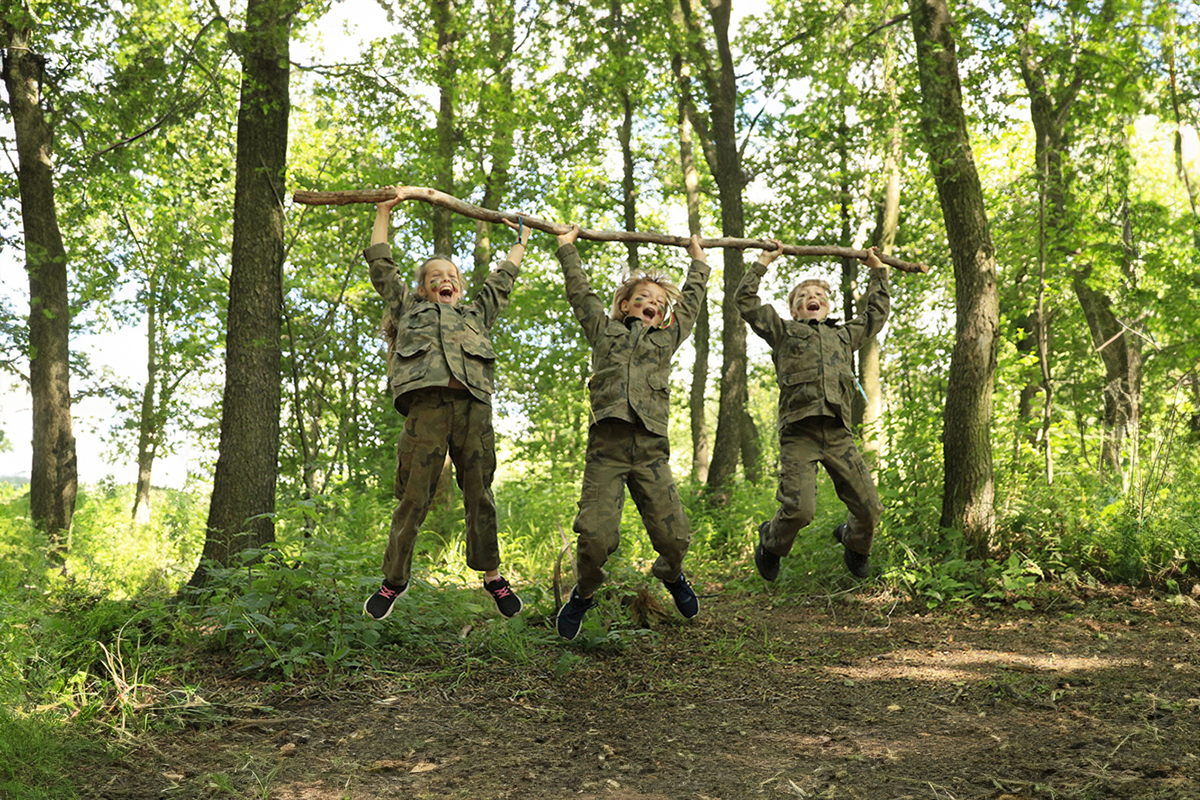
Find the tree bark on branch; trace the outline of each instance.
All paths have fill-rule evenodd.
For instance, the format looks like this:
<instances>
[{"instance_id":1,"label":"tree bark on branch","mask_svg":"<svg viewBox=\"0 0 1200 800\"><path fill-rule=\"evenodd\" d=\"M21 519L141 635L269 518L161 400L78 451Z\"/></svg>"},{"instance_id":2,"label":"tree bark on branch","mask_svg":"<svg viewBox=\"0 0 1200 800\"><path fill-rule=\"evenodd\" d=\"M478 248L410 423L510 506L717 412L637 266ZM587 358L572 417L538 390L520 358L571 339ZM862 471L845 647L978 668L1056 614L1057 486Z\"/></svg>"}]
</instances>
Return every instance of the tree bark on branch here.
<instances>
[{"instance_id":1,"label":"tree bark on branch","mask_svg":"<svg viewBox=\"0 0 1200 800\"><path fill-rule=\"evenodd\" d=\"M507 220L517 222L519 218L525 226L556 235L567 232L570 228L568 224L550 222L536 217L483 208L466 202L430 188L405 186L394 189L356 190L322 192L312 191L298 191L293 194L293 202L305 205L343 205L357 203L375 204L395 197L398 190L403 200L418 200L448 209L455 213L471 218L497 223ZM665 245L687 248L690 238L653 232L592 230L584 228L580 233L580 238L597 241L634 242ZM805 246L784 244L784 255L866 258L867 250L835 246L815 245ZM765 239L721 237L712 239L702 238L701 245L706 248L759 249L771 247L771 243ZM896 269L905 272L924 273L929 271L929 267L921 262L912 263L881 254L880 259Z\"/></svg>"}]
</instances>

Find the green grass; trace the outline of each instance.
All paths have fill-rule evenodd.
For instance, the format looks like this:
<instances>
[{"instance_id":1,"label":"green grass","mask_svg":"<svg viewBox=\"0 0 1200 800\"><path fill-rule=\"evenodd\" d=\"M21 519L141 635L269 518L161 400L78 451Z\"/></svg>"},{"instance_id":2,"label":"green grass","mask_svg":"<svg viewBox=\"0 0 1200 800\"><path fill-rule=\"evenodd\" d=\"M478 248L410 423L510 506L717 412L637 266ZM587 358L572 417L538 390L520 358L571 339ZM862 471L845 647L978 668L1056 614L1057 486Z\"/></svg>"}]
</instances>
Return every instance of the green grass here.
<instances>
[{"instance_id":1,"label":"green grass","mask_svg":"<svg viewBox=\"0 0 1200 800\"><path fill-rule=\"evenodd\" d=\"M0 487L0 798L76 797L87 784L87 764L106 759L148 731L213 722L225 714L197 691L212 657L253 681L262 702L301 684L337 687L379 673L415 687L451 688L489 670L548 672L560 679L591 667L589 659L654 644L662 634L637 626L624 602L644 586L670 610L670 600L649 571L655 556L631 501L625 507L620 548L608 564L610 578L576 642L561 643L549 622L556 611L552 577L564 530L571 544L577 487L534 487L500 486L502 567L526 603L521 618L503 620L464 561L460 507L443 510L437 529L418 538L412 590L384 627L363 617L360 603L376 586L392 501L350 492L292 505L283 500L277 518L277 544L227 568L215 568L203 591L183 588L201 550L206 499L172 492L157 496L152 523L142 527L128 522L129 489L109 486L82 492L65 570L45 557L46 540L31 528L24 491ZM1025 486L1021 497L1004 502L993 560L965 562L955 533L937 528L940 498L931 482L884 472L880 489L887 511L876 541L871 582L856 585L846 577L839 548L828 533L845 515L827 479L820 482L817 520L799 536L778 581L768 585L756 576L750 556L758 524L774 512L774 483L734 485L725 507L710 508L702 487L680 483L694 534L686 570L699 590L746 596L769 594L772 603L785 604L852 591L883 592L932 609L966 605L1027 608L1062 586L1123 580L1183 598L1194 583L1200 539L1200 501L1168 482L1150 509L1108 499L1109 487L1076 478L1049 489ZM193 777L195 790L207 795L267 796L271 782L270 769ZM705 644L707 659L732 663L774 657L772 641L729 633ZM573 584L571 548L563 559L562 592Z\"/></svg>"}]
</instances>

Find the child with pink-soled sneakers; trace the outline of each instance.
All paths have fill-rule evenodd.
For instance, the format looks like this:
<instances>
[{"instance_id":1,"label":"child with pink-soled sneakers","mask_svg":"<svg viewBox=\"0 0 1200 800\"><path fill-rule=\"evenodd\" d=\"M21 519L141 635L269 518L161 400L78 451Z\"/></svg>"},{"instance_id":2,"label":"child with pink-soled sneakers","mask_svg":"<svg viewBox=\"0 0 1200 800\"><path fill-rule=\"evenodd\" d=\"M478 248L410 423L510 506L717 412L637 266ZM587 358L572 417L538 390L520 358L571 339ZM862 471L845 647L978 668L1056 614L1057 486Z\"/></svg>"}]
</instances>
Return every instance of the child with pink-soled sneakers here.
<instances>
[{"instance_id":1,"label":"child with pink-soled sneakers","mask_svg":"<svg viewBox=\"0 0 1200 800\"><path fill-rule=\"evenodd\" d=\"M465 285L457 267L447 255L436 254L417 267L417 291L411 292L392 257L388 241L390 213L401 197L378 203L370 247L364 251L373 285L387 303L383 326L388 343L388 374L395 408L407 418L400 436L394 494L399 502L393 513L383 564L384 582L364 603L364 613L379 621L386 618L409 587L416 535L427 513L448 453L453 463L465 505L467 565L483 573L483 584L503 615L510 618L521 611L521 600L500 572L496 507L491 488L496 463L491 405L495 356L489 337L490 328L506 305L517 275L531 229L505 222L518 232L518 239L500 266L491 273L470 303L460 303Z\"/></svg>"}]
</instances>

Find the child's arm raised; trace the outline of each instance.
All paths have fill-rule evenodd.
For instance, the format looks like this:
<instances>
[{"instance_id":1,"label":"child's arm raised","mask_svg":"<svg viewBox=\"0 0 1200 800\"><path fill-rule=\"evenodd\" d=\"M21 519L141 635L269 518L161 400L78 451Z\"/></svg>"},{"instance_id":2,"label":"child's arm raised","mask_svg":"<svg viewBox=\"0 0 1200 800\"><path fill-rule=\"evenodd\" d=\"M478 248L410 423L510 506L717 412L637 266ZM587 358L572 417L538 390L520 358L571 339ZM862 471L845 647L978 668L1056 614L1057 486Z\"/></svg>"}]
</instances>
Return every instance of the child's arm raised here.
<instances>
[{"instance_id":1,"label":"child's arm raised","mask_svg":"<svg viewBox=\"0 0 1200 800\"><path fill-rule=\"evenodd\" d=\"M754 264L747 268L735 294L735 300L740 314L755 333L773 345L777 337L783 334L783 321L771 305L763 305L758 295L759 286L762 278L770 264L783 253L783 243L777 239L770 239L775 248L763 250Z\"/></svg>"},{"instance_id":2,"label":"child's arm raised","mask_svg":"<svg viewBox=\"0 0 1200 800\"><path fill-rule=\"evenodd\" d=\"M525 252L531 228L522 224L514 223L506 219L503 223L518 233L517 239L502 263L490 273L472 299L472 303L483 311L485 324L489 329L508 303L508 299L519 273L519 267Z\"/></svg>"},{"instance_id":3,"label":"child's arm raised","mask_svg":"<svg viewBox=\"0 0 1200 800\"><path fill-rule=\"evenodd\" d=\"M872 247L867 250L867 257L861 260L870 270L870 277L866 292L864 312L846 323L846 328L851 334L851 348L858 349L869 337L879 333L890 314L890 291L889 268L878 256L878 248Z\"/></svg>"},{"instance_id":4,"label":"child's arm raised","mask_svg":"<svg viewBox=\"0 0 1200 800\"><path fill-rule=\"evenodd\" d=\"M571 228L565 233L557 235L559 246L556 254L563 271L567 298L588 339L589 343L594 345L604 327L608 321L608 313L604 302L595 294L583 269L575 244L581 228L576 224L572 224Z\"/></svg>"},{"instance_id":5,"label":"child's arm raised","mask_svg":"<svg viewBox=\"0 0 1200 800\"><path fill-rule=\"evenodd\" d=\"M373 286L380 295L398 302L404 302L408 295L408 286L400 276L398 268L393 260L388 239L391 212L402 199L397 188L395 197L377 204L370 245L364 252L364 257L368 264L370 277Z\"/></svg>"},{"instance_id":6,"label":"child's arm raised","mask_svg":"<svg viewBox=\"0 0 1200 800\"><path fill-rule=\"evenodd\" d=\"M679 341L683 340L690 333L706 297L706 287L711 269L707 262L706 252L700 244L701 238L698 234L691 237L687 250L692 259L685 281L681 291L681 296L676 308L675 321L679 326Z\"/></svg>"}]
</instances>

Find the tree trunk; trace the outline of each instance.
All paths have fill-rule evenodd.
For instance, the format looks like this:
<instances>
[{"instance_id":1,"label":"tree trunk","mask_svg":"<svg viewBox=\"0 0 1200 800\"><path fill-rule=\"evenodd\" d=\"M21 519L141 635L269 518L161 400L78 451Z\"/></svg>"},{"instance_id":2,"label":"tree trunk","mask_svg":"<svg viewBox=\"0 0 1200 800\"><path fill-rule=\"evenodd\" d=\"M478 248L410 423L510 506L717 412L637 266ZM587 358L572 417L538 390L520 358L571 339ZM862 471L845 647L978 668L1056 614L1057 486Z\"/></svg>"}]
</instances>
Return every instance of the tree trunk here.
<instances>
[{"instance_id":1,"label":"tree trunk","mask_svg":"<svg viewBox=\"0 0 1200 800\"><path fill-rule=\"evenodd\" d=\"M138 473L131 517L136 526L149 523L151 508L151 482L158 438L158 416L155 411L155 396L159 374L159 367L157 355L158 340L158 277L152 269L149 277L148 296L145 304L147 320L147 380L143 389L139 420L139 432L137 458Z\"/></svg>"},{"instance_id":2,"label":"tree trunk","mask_svg":"<svg viewBox=\"0 0 1200 800\"><path fill-rule=\"evenodd\" d=\"M954 266L956 290L956 333L949 374L943 430L944 486L941 526L962 530L969 557L986 558L995 529L994 484L990 431L998 342L998 304L994 248L990 238L981 185L974 162L964 114L952 22L944 0L911 0L910 5L922 97L922 127L931 169L936 184Z\"/></svg>"},{"instance_id":3,"label":"tree trunk","mask_svg":"<svg viewBox=\"0 0 1200 800\"><path fill-rule=\"evenodd\" d=\"M690 425L692 441L691 479L702 485L708 479L708 436L705 406L710 330L710 320L707 297L698 314L692 335L695 356L689 400ZM699 180L687 111L688 90L681 57L677 54L672 60L679 93L679 102L677 126L680 145L681 170L685 192L689 234L698 236L701 232L699 193Z\"/></svg>"},{"instance_id":4,"label":"tree trunk","mask_svg":"<svg viewBox=\"0 0 1200 800\"><path fill-rule=\"evenodd\" d=\"M752 451L743 451L743 436L750 435L754 426L746 411L748 399L746 330L733 300L745 269L741 251L726 248L723 253L722 362L719 392L717 426L707 485L718 500L723 499L726 487L734 478L739 457L749 455ZM717 48L718 74L708 68L704 72L710 103L712 134L717 164L710 166L718 185L723 236L741 238L744 232L743 187L744 181L737 139L736 122L737 99L736 78L729 40L731 0L710 0L709 7ZM757 472L758 464L744 464L748 472Z\"/></svg>"},{"instance_id":5,"label":"tree trunk","mask_svg":"<svg viewBox=\"0 0 1200 800\"><path fill-rule=\"evenodd\" d=\"M896 46L890 28L885 40L884 85L888 96L890 124L882 172L885 178L884 194L880 207L874 244L885 254L893 253L899 217L900 179L903 155L903 134L900 122L899 102L895 76ZM859 379L865 395L860 417L862 428L862 450L874 474L884 451L884 441L879 422L882 415L883 399L881 380L880 348L877 335L873 335L865 341L859 353Z\"/></svg>"},{"instance_id":6,"label":"tree trunk","mask_svg":"<svg viewBox=\"0 0 1200 800\"><path fill-rule=\"evenodd\" d=\"M623 217L626 230L637 230L637 198L635 164L632 149L632 104L628 89L622 88L621 97L624 111L621 124L619 128L619 141L622 153L623 171L622 189L623 205ZM634 242L627 242L627 270L631 275L639 269L638 243Z\"/></svg>"},{"instance_id":7,"label":"tree trunk","mask_svg":"<svg viewBox=\"0 0 1200 800\"><path fill-rule=\"evenodd\" d=\"M516 17L511 0L490 0L488 30L491 55L491 68L498 77L495 83L495 101L488 106L481 105L481 114L490 114L492 121L490 152L491 168L484 181L484 192L481 204L482 208L495 211L499 209L507 192L510 174L509 169L515 153L513 138L517 119L517 111L514 107L513 76L511 65L514 48L514 21ZM477 219L472 286L481 286L491 270L492 253L491 238L491 222Z\"/></svg>"},{"instance_id":8,"label":"tree trunk","mask_svg":"<svg viewBox=\"0 0 1200 800\"><path fill-rule=\"evenodd\" d=\"M17 174L30 293L29 335L31 392L33 417L30 515L35 528L46 533L51 557L61 563L67 549L77 490L77 458L72 428L69 365L70 309L68 291L67 258L57 218L52 161L54 133L42 107L45 58L32 50L31 28L5 20L2 27L7 43L3 59L3 75L8 94L18 157Z\"/></svg>"},{"instance_id":9,"label":"tree trunk","mask_svg":"<svg viewBox=\"0 0 1200 800\"><path fill-rule=\"evenodd\" d=\"M435 66L435 78L439 92L439 104L436 122L436 158L435 171L436 189L451 195L455 195L454 178L455 81L457 66L455 47L457 35L454 29L454 15L453 0L432 0L433 19L437 38L437 52ZM449 210L436 205L433 210L433 244L435 253L450 256L454 255L452 218Z\"/></svg>"},{"instance_id":10,"label":"tree trunk","mask_svg":"<svg viewBox=\"0 0 1200 800\"><path fill-rule=\"evenodd\" d=\"M202 560L191 580L193 586L206 582L208 559L226 567L239 552L274 542L273 520L280 439L282 266L285 253L283 208L289 108L289 36L298 0L248 0L242 57L243 73L238 121L234 214L226 346L226 380L223 398L220 441Z\"/></svg>"}]
</instances>

